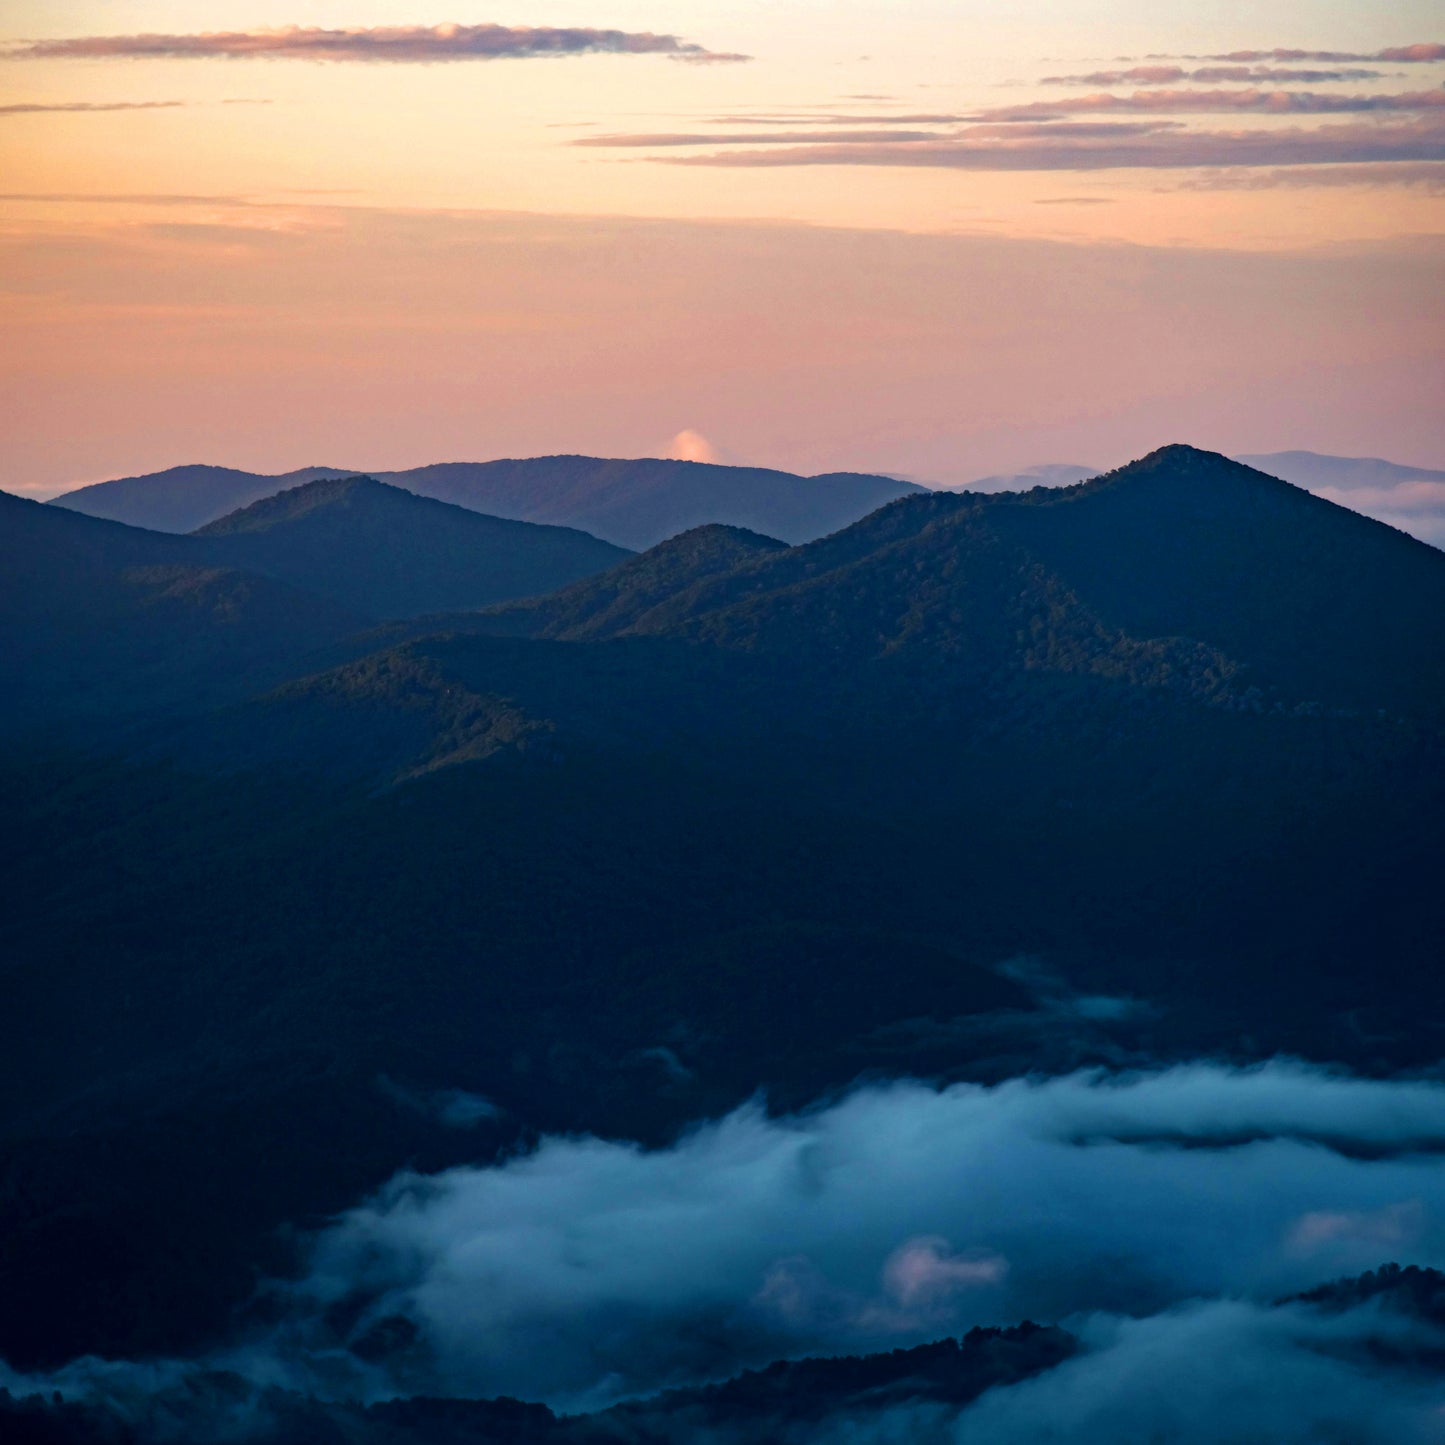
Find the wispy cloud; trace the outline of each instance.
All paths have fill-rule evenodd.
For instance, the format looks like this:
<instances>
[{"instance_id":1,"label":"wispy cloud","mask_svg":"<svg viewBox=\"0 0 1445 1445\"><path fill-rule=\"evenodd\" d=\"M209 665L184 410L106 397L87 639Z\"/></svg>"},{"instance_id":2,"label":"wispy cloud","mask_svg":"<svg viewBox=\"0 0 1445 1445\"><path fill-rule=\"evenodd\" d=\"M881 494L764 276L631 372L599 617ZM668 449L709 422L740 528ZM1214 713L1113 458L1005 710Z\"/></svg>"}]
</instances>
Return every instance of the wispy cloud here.
<instances>
[{"instance_id":1,"label":"wispy cloud","mask_svg":"<svg viewBox=\"0 0 1445 1445\"><path fill-rule=\"evenodd\" d=\"M1345 52L1277 47L1270 49L1243 49L1225 53L1200 56L1153 55L1146 58L1152 60L1184 59L1230 62L1267 62L1363 63L1374 62L1407 63L1430 63L1445 60L1445 43L1421 42L1397 47L1389 47L1373 52Z\"/></svg>"},{"instance_id":2,"label":"wispy cloud","mask_svg":"<svg viewBox=\"0 0 1445 1445\"><path fill-rule=\"evenodd\" d=\"M1192 131L1172 123L1000 123L969 127L937 140L847 144L828 139L806 146L727 150L667 159L673 164L715 166L857 165L934 167L982 171L1087 171L1113 169L1179 169L1236 167L1271 167L1445 161L1445 114L1396 124L1359 123L1305 128L1238 131Z\"/></svg>"},{"instance_id":3,"label":"wispy cloud","mask_svg":"<svg viewBox=\"0 0 1445 1445\"><path fill-rule=\"evenodd\" d=\"M0 105L0 116L11 115L65 113L93 113L180 108L186 105L182 100L166 101L126 102L105 102L31 103Z\"/></svg>"},{"instance_id":4,"label":"wispy cloud","mask_svg":"<svg viewBox=\"0 0 1445 1445\"><path fill-rule=\"evenodd\" d=\"M947 125L963 123L977 119L975 114L952 112L893 113L832 113L812 114L807 112L779 113L764 114L735 114L716 116L703 123L715 125L756 125L779 126L800 125L823 126Z\"/></svg>"},{"instance_id":5,"label":"wispy cloud","mask_svg":"<svg viewBox=\"0 0 1445 1445\"><path fill-rule=\"evenodd\" d=\"M570 144L577 147L618 148L670 148L692 146L737 145L795 145L811 143L819 138L817 132L802 131L756 132L706 132L700 133L678 132L605 134L574 139ZM912 142L938 138L938 132L899 130L861 130L832 132L826 137L830 142L853 144Z\"/></svg>"},{"instance_id":6,"label":"wispy cloud","mask_svg":"<svg viewBox=\"0 0 1445 1445\"><path fill-rule=\"evenodd\" d=\"M1238 65L1272 62L1289 65L1311 64L1316 65L1430 65L1437 61L1445 61L1445 44L1434 40L1419 40L1411 45L1389 45L1381 51L1302 51L1281 45L1265 51L1226 51L1213 55L1176 55L1172 53L1138 56L1145 61L1220 61ZM1137 56L1121 55L1116 57L1122 66L1128 64Z\"/></svg>"},{"instance_id":7,"label":"wispy cloud","mask_svg":"<svg viewBox=\"0 0 1445 1445\"><path fill-rule=\"evenodd\" d=\"M993 109L976 116L981 120L1033 119L1082 113L1123 112L1158 114L1258 113L1280 115L1383 114L1445 112L1445 89L1379 94L1338 94L1253 87L1245 89L1146 89L1123 95L1105 92Z\"/></svg>"},{"instance_id":8,"label":"wispy cloud","mask_svg":"<svg viewBox=\"0 0 1445 1445\"><path fill-rule=\"evenodd\" d=\"M252 206L257 203L248 197L235 194L220 194L92 192L0 192L0 201L17 202L80 204L126 204L187 207L194 206Z\"/></svg>"},{"instance_id":9,"label":"wispy cloud","mask_svg":"<svg viewBox=\"0 0 1445 1445\"><path fill-rule=\"evenodd\" d=\"M1307 69L1283 68L1258 65L1214 65L1192 69L1177 65L1147 64L1132 66L1126 69L1103 70L1077 75L1047 76L1040 81L1044 85L1064 85L1169 84L1184 81L1211 83L1260 81L1299 84L1376 79L1382 72L1365 68Z\"/></svg>"},{"instance_id":10,"label":"wispy cloud","mask_svg":"<svg viewBox=\"0 0 1445 1445\"><path fill-rule=\"evenodd\" d=\"M1175 183L1179 189L1218 190L1259 190L1301 186L1360 187L1396 187L1445 194L1445 162L1406 163L1326 166L1305 170L1285 168L1273 170L1236 171L1227 169L1207 172Z\"/></svg>"},{"instance_id":11,"label":"wispy cloud","mask_svg":"<svg viewBox=\"0 0 1445 1445\"><path fill-rule=\"evenodd\" d=\"M373 61L409 63L551 57L591 54L652 54L693 64L747 60L745 55L712 51L675 35L592 28L515 27L495 24L444 24L435 26L399 26L335 29L292 26L283 28L177 34L158 33L31 40L0 50L0 56L11 59L126 58L287 58L326 61Z\"/></svg>"}]
</instances>

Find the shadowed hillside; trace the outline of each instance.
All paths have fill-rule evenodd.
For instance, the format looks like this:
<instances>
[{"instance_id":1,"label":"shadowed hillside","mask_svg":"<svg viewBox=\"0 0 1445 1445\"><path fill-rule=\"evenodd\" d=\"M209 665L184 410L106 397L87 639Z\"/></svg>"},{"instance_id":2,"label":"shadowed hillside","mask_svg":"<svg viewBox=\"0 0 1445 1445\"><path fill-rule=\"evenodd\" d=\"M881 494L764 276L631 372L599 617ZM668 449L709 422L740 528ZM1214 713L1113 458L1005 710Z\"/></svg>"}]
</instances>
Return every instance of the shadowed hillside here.
<instances>
[{"instance_id":1,"label":"shadowed hillside","mask_svg":"<svg viewBox=\"0 0 1445 1445\"><path fill-rule=\"evenodd\" d=\"M207 557L188 540L85 517L0 493L0 726L9 730L50 729L63 720L83 720L110 744L130 717L194 711L245 695L320 662L320 650L364 625L367 616L279 581L243 572Z\"/></svg>"}]
</instances>

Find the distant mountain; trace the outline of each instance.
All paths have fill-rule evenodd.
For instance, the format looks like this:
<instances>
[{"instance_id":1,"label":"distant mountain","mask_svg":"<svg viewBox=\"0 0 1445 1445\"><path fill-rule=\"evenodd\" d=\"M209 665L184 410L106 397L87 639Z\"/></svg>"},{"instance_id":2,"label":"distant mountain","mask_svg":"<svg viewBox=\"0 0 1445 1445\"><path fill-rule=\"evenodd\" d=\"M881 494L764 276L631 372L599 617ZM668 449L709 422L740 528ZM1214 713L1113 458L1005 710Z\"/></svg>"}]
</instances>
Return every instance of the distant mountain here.
<instances>
[{"instance_id":1,"label":"distant mountain","mask_svg":"<svg viewBox=\"0 0 1445 1445\"><path fill-rule=\"evenodd\" d=\"M1312 491L1324 488L1352 489L1356 488L1377 489L1414 481L1426 481L1445 484L1445 471L1414 467L1377 458L1362 458L1335 456L1300 450L1241 456L1235 460Z\"/></svg>"},{"instance_id":2,"label":"distant mountain","mask_svg":"<svg viewBox=\"0 0 1445 1445\"><path fill-rule=\"evenodd\" d=\"M160 532L188 533L220 517L276 492L319 479L346 476L352 473L325 467L309 467L278 475L265 475L224 467L198 464L178 466L163 471L88 485L52 499L51 505Z\"/></svg>"},{"instance_id":3,"label":"distant mountain","mask_svg":"<svg viewBox=\"0 0 1445 1445\"><path fill-rule=\"evenodd\" d=\"M1103 469L1075 464L1042 464L1017 473L989 475L949 490L965 490L970 492L989 493L1026 491L1038 486L1068 486L1100 474Z\"/></svg>"},{"instance_id":4,"label":"distant mountain","mask_svg":"<svg viewBox=\"0 0 1445 1445\"><path fill-rule=\"evenodd\" d=\"M571 455L478 464L440 464L384 477L417 492L499 515L578 527L625 547L641 550L701 524L718 523L750 530L788 542L809 541L848 525L889 500L927 489L889 477L844 472L808 477L773 470L656 459L606 460Z\"/></svg>"},{"instance_id":5,"label":"distant mountain","mask_svg":"<svg viewBox=\"0 0 1445 1445\"><path fill-rule=\"evenodd\" d=\"M1445 470L1418 468L1374 458L1351 458L1323 455L1306 451L1292 451L1243 457L1239 460L1347 507L1390 524L1436 546L1445 548Z\"/></svg>"},{"instance_id":6,"label":"distant mountain","mask_svg":"<svg viewBox=\"0 0 1445 1445\"><path fill-rule=\"evenodd\" d=\"M668 460L607 460L574 455L481 463L449 463L368 475L412 492L497 517L578 528L629 550L642 549L701 524L718 523L749 529L790 542L808 541L846 526L888 500L927 489L890 477L845 472L806 478L781 471ZM160 530L192 531L243 505L307 481L355 474L320 467L273 477L198 465L86 487L54 499L52 504Z\"/></svg>"},{"instance_id":7,"label":"distant mountain","mask_svg":"<svg viewBox=\"0 0 1445 1445\"><path fill-rule=\"evenodd\" d=\"M384 618L480 607L506 599L547 593L613 566L628 552L578 530L501 519L426 498L368 478L354 476L314 481L256 502L193 533L193 550L209 560L302 586L364 614Z\"/></svg>"}]
</instances>

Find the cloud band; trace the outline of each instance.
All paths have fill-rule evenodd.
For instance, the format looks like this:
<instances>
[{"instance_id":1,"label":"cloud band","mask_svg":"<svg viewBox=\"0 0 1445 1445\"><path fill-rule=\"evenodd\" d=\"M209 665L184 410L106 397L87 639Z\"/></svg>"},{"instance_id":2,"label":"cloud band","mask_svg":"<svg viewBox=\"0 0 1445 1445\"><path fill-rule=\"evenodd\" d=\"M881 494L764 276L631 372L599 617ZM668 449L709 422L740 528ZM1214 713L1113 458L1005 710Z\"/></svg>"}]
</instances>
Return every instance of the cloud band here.
<instances>
[{"instance_id":1,"label":"cloud band","mask_svg":"<svg viewBox=\"0 0 1445 1445\"><path fill-rule=\"evenodd\" d=\"M336 29L305 27L181 34L156 33L35 40L0 52L9 59L126 58L283 58L338 62L382 62L409 63L554 57L590 54L651 54L694 64L746 60L746 56L711 51L673 35L594 28L513 27L495 24L406 26Z\"/></svg>"}]
</instances>

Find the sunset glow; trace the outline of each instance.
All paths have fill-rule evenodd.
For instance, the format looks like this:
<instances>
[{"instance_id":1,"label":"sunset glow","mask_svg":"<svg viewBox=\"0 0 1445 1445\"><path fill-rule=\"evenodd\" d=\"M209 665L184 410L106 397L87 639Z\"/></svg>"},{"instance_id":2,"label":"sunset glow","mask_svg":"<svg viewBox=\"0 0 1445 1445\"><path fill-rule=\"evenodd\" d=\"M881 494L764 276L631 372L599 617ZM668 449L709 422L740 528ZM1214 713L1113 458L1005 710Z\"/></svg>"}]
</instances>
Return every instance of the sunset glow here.
<instances>
[{"instance_id":1,"label":"sunset glow","mask_svg":"<svg viewBox=\"0 0 1445 1445\"><path fill-rule=\"evenodd\" d=\"M35 493L194 459L276 470L312 462L377 467L565 448L600 454L665 454L678 432L696 430L719 453L773 466L891 470L945 483L1056 458L1108 465L1172 435L1228 451L1307 446L1440 465L1442 195L1445 191L1445 62L1434 4L1320 0L1203 14L1181 4L903 4L574 2L543 14L439 14L400 0L256 0L197 7L165 0L0 5L0 307L11 421L0 444L0 487Z\"/></svg>"}]
</instances>

